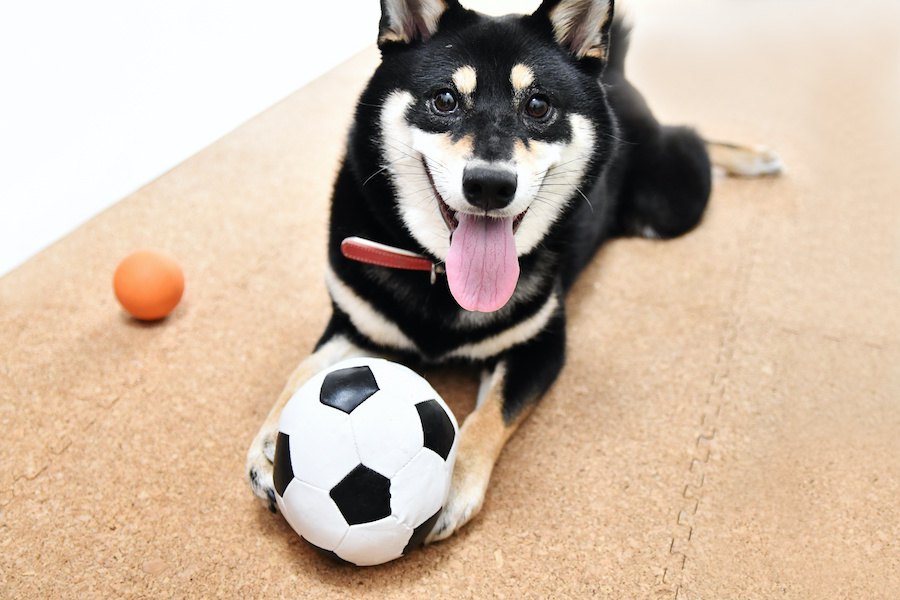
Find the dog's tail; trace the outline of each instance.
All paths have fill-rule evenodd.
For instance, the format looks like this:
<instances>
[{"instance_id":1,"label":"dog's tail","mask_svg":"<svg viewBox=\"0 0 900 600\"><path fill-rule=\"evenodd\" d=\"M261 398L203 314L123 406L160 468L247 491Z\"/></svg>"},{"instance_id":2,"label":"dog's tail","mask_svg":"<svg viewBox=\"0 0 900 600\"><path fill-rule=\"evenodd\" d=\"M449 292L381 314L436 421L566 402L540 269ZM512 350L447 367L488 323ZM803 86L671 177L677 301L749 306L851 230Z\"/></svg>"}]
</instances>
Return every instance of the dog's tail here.
<instances>
[{"instance_id":1,"label":"dog's tail","mask_svg":"<svg viewBox=\"0 0 900 600\"><path fill-rule=\"evenodd\" d=\"M770 149L764 146L752 146L705 139L706 148L713 166L724 171L727 175L739 177L758 177L778 175L784 171L784 166L778 155Z\"/></svg>"},{"instance_id":2,"label":"dog's tail","mask_svg":"<svg viewBox=\"0 0 900 600\"><path fill-rule=\"evenodd\" d=\"M762 146L754 146L704 139L709 158L713 166L723 171L728 175L742 177L756 177L778 175L784 171L784 166L778 155L769 148ZM625 63L630 41L631 27L627 17L617 12L610 29L610 43L606 68L604 77L625 78Z\"/></svg>"}]
</instances>

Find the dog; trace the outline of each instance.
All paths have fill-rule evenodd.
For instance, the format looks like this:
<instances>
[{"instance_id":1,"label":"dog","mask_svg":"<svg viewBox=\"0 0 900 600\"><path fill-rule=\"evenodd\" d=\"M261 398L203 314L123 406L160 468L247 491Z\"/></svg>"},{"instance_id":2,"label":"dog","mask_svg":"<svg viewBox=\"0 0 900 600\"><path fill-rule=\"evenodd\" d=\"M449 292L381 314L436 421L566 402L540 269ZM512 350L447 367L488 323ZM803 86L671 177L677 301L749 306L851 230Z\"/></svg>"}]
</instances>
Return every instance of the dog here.
<instances>
[{"instance_id":1,"label":"dog","mask_svg":"<svg viewBox=\"0 0 900 600\"><path fill-rule=\"evenodd\" d=\"M273 463L279 413L294 391L315 373L351 356L382 355L408 363L431 365L463 363L483 370L475 409L461 426L457 461L448 500L426 541L445 539L480 512L494 465L503 446L563 369L565 352L565 296L603 241L622 235L669 239L690 231L701 221L711 190L711 161L737 175L770 174L781 169L776 156L762 149L707 143L691 128L660 125L623 72L629 31L614 14L613 0L545 0L532 14L489 17L464 8L455 0L381 0L378 45L383 59L361 96L332 197L326 280L334 311L313 353L293 373L248 450L247 473L252 491L275 513ZM430 278L420 271L390 267L390 260L360 262L349 239L364 238L387 246L367 244L377 254L419 260L432 265Z\"/></svg>"}]
</instances>

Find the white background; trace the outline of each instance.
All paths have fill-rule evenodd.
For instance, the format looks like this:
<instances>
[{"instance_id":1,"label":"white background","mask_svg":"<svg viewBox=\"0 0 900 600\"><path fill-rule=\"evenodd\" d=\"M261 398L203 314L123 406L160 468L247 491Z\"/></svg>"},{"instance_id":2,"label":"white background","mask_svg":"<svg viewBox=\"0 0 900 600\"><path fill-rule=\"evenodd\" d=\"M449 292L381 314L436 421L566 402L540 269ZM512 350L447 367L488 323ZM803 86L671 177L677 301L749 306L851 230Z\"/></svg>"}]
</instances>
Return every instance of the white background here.
<instances>
[{"instance_id":1,"label":"white background","mask_svg":"<svg viewBox=\"0 0 900 600\"><path fill-rule=\"evenodd\" d=\"M148 1L80 0L29 0L0 2L0 275L6 272L114 202L148 182L283 97L375 41L380 10L376 0L310 2L306 0L160 0Z\"/></svg>"},{"instance_id":2,"label":"white background","mask_svg":"<svg viewBox=\"0 0 900 600\"><path fill-rule=\"evenodd\" d=\"M119 199L147 183L296 89L376 41L380 12L378 0L214 0L21 0L0 3L0 276ZM514 11L531 12L538 0L471 0L464 5L496 14Z\"/></svg>"}]
</instances>

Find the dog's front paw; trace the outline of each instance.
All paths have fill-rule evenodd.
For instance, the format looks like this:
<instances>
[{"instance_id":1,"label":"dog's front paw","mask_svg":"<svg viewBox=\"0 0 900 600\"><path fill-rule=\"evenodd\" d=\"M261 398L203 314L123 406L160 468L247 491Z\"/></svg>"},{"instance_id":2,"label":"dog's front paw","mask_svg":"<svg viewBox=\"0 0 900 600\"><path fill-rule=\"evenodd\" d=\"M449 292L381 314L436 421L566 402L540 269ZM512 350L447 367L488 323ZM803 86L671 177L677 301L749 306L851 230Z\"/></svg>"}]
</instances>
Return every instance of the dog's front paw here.
<instances>
[{"instance_id":1,"label":"dog's front paw","mask_svg":"<svg viewBox=\"0 0 900 600\"><path fill-rule=\"evenodd\" d=\"M246 466L247 479L252 491L271 512L276 513L277 509L273 476L273 469L275 446L275 440L278 430L270 430L264 426L254 439L248 451Z\"/></svg>"},{"instance_id":2,"label":"dog's front paw","mask_svg":"<svg viewBox=\"0 0 900 600\"><path fill-rule=\"evenodd\" d=\"M490 476L489 472L485 475L478 476L471 472L466 473L464 469L460 472L458 462L457 469L454 475L448 499L434 527L426 540L426 544L446 539L468 522L481 510Z\"/></svg>"}]
</instances>

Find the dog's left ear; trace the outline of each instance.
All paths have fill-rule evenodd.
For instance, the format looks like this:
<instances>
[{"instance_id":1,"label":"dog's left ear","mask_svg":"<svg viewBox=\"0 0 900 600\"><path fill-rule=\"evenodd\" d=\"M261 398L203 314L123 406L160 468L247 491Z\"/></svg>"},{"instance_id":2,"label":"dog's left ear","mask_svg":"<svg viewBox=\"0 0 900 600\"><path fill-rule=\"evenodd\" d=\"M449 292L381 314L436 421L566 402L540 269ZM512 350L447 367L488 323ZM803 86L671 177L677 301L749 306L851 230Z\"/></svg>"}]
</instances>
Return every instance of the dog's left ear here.
<instances>
[{"instance_id":1,"label":"dog's left ear","mask_svg":"<svg viewBox=\"0 0 900 600\"><path fill-rule=\"evenodd\" d=\"M593 58L606 62L609 43L609 34L613 19L614 0L545 0L532 15L547 18L550 22L556 41L578 59Z\"/></svg>"},{"instance_id":2,"label":"dog's left ear","mask_svg":"<svg viewBox=\"0 0 900 600\"><path fill-rule=\"evenodd\" d=\"M408 44L418 41L427 41L437 30L440 19L447 10L461 7L458 0L381 0L382 15L379 27L378 45L382 48L385 44L394 43Z\"/></svg>"}]
</instances>

